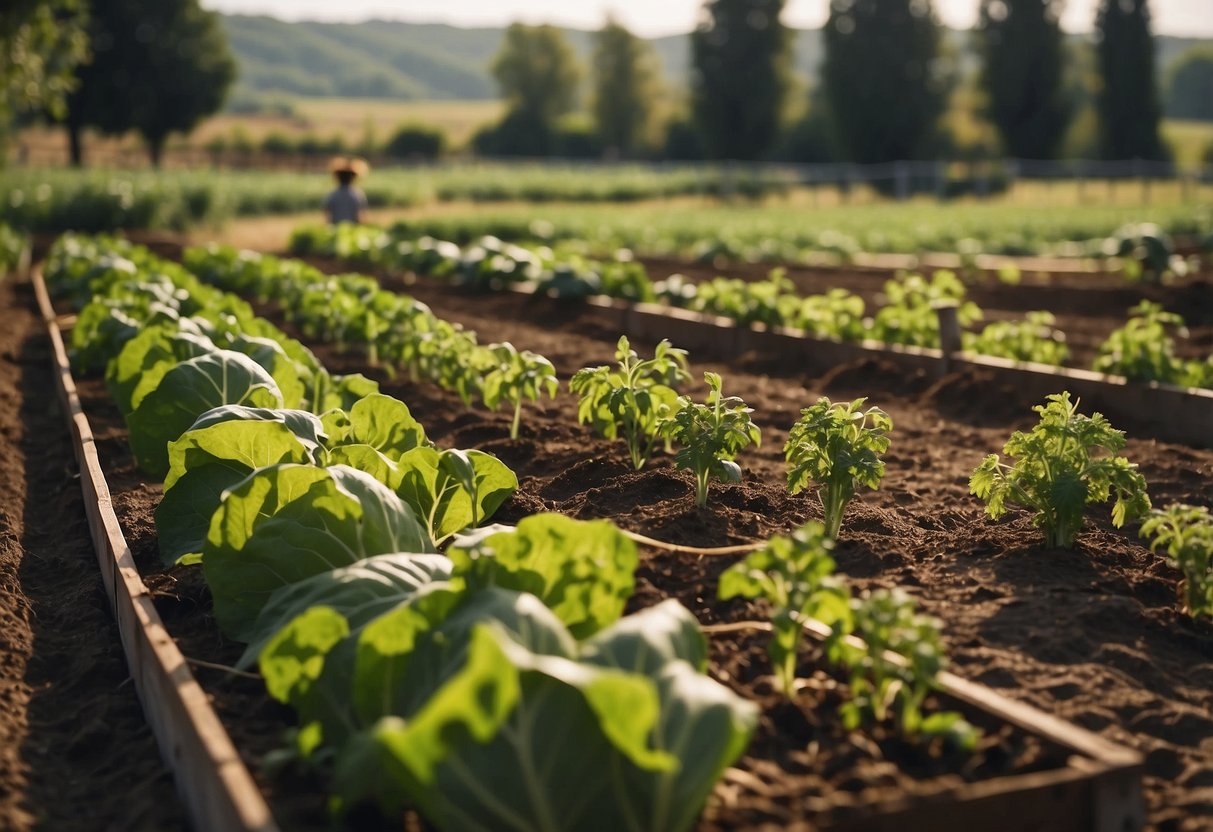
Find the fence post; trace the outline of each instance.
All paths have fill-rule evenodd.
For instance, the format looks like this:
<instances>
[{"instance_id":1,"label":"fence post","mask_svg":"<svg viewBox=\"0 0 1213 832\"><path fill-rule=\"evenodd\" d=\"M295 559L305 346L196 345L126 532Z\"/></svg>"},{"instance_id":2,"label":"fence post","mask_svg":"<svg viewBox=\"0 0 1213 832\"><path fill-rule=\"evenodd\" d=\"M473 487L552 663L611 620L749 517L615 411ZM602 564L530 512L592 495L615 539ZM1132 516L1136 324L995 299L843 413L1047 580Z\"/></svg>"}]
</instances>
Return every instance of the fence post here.
<instances>
[{"instance_id":1,"label":"fence post","mask_svg":"<svg viewBox=\"0 0 1213 832\"><path fill-rule=\"evenodd\" d=\"M943 355L941 375L951 371L954 354L960 352L962 348L962 341L958 315L958 305L953 301L943 301L933 304L938 320L940 339L940 348Z\"/></svg>"}]
</instances>

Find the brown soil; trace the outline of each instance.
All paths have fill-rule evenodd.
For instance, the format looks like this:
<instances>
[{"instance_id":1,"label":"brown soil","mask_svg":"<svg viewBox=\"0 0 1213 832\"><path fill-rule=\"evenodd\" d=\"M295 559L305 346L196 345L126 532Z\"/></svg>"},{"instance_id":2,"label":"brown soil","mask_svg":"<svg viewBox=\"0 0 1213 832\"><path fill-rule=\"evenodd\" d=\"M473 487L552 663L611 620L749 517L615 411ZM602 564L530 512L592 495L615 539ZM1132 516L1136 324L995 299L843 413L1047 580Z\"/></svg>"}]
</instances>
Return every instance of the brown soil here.
<instances>
[{"instance_id":1,"label":"brown soil","mask_svg":"<svg viewBox=\"0 0 1213 832\"><path fill-rule=\"evenodd\" d=\"M49 342L34 306L31 286L12 277L0 282L0 510L0 828L8 830L184 829L182 812L134 693L92 548L68 434L53 391Z\"/></svg>"},{"instance_id":2,"label":"brown soil","mask_svg":"<svg viewBox=\"0 0 1213 832\"><path fill-rule=\"evenodd\" d=\"M385 391L406 401L436 442L493 451L518 472L522 487L497 516L507 522L544 509L582 517L608 517L625 527L676 543L709 546L754 540L791 529L820 512L814 497L787 495L781 450L788 426L821 393L840 398L864 395L890 413L896 425L883 488L859 497L849 510L837 556L840 568L860 588L902 586L942 621L957 672L1140 751L1146 756L1146 790L1152 825L1165 830L1207 830L1213 802L1213 629L1176 612L1178 573L1139 543L1133 530L1112 529L1106 511L1093 511L1074 551L1046 550L1024 514L991 523L967 491L968 475L986 452L999 449L1011 430L1029 426L1031 402L978 374L929 379L872 362L837 368L817 379L773 356L751 354L723 365L697 354L694 372L721 371L728 391L751 404L764 431L762 449L742 455L743 484L712 487L707 510L695 509L691 478L661 455L642 472L631 472L623 446L598 439L576 424L576 402L569 394L526 408L521 439L508 440L508 415L465 409L456 397L429 386L380 378ZM765 705L763 725L739 767L754 777L725 780L705 815L704 828L731 828L765 822L781 827L810 811L845 816L849 807L892 793L927 793L960 779L1057 765L1056 751L1014 733L993 735L968 769L906 747L878 731L870 737L846 737L830 727L835 694L807 651L802 665L810 684L796 706L782 704L772 694L760 636L714 638L712 674ZM548 356L564 379L581 366L610 362L617 333L590 307L515 296L472 297L422 282L409 290L440 314L478 331L481 341L505 340ZM158 572L152 513L159 492L133 469L116 413L96 383L82 386L122 521L142 569ZM757 605L715 602L715 579L731 560L648 554L641 568L633 608L676 596L705 623L762 617ZM1126 455L1140 464L1158 505L1178 500L1209 505L1213 454L1133 435L1133 425L1117 425L1131 431ZM166 621L188 655L221 661L235 657L238 648L223 642L208 619L206 592L190 569L150 578ZM286 717L251 682L213 674L202 676L242 752L254 767L277 740ZM309 781L274 781L259 774L278 811L301 821L318 820L322 802ZM318 348L321 359L336 373L365 369L363 359Z\"/></svg>"}]
</instances>

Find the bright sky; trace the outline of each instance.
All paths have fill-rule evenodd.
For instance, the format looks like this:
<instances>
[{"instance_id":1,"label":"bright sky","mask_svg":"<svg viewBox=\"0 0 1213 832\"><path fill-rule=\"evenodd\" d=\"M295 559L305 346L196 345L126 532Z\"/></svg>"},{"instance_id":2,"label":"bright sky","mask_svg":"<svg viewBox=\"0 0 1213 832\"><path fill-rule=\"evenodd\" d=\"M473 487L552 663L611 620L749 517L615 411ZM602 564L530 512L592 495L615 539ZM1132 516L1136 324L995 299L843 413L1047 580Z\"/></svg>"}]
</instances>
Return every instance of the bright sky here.
<instances>
[{"instance_id":1,"label":"bright sky","mask_svg":"<svg viewBox=\"0 0 1213 832\"><path fill-rule=\"evenodd\" d=\"M233 13L264 14L290 20L304 19L352 22L374 18L427 22L443 22L463 26L499 26L515 21L534 23L545 22L580 28L598 28L609 10L634 31L649 36L688 32L695 22L703 0L394 0L201 0L204 7ZM1155 33L1213 38L1213 0L1151 0ZM799 27L819 27L827 16L828 0L788 0L784 16L785 23ZM934 0L934 5L943 21L954 28L972 27L977 15L978 0ZM1097 0L1068 0L1062 24L1068 31L1090 31Z\"/></svg>"}]
</instances>

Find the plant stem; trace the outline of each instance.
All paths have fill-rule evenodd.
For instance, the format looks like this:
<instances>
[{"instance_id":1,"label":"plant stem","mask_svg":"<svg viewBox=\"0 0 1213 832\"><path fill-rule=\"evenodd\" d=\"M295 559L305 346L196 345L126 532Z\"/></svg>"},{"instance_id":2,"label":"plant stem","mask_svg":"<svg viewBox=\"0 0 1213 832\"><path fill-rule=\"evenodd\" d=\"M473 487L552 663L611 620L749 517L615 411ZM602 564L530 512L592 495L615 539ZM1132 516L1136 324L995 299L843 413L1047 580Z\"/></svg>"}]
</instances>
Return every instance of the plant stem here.
<instances>
[{"instance_id":1,"label":"plant stem","mask_svg":"<svg viewBox=\"0 0 1213 832\"><path fill-rule=\"evenodd\" d=\"M520 397L515 404L514 414L510 432L510 439L517 439L519 435L520 423L520 417L522 402Z\"/></svg>"}]
</instances>

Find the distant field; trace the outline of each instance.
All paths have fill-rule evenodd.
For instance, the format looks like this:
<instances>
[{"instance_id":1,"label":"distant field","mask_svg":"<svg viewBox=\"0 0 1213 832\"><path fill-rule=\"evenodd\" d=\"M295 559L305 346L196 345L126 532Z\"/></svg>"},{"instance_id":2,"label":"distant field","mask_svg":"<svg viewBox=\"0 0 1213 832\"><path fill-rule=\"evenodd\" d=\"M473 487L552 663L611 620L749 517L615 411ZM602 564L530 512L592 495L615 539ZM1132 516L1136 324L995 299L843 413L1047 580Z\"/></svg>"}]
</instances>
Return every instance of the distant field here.
<instances>
[{"instance_id":1,"label":"distant field","mask_svg":"<svg viewBox=\"0 0 1213 832\"><path fill-rule=\"evenodd\" d=\"M1213 147L1213 122L1191 121L1170 119L1164 121L1162 129L1164 137L1171 145L1177 162L1181 165L1187 167L1199 166L1207 149Z\"/></svg>"}]
</instances>

